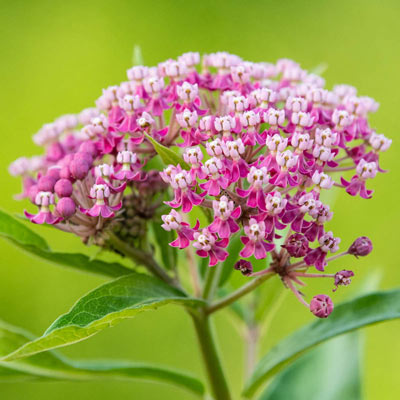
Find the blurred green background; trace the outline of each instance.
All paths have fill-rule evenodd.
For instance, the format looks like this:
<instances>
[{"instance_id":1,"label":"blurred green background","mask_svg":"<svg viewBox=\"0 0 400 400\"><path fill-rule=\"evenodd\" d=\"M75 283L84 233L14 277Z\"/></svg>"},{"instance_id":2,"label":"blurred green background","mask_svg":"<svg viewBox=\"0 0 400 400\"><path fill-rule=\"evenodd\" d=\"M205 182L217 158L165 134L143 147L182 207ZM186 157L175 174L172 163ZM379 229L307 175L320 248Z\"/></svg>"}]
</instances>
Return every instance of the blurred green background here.
<instances>
[{"instance_id":1,"label":"blurred green background","mask_svg":"<svg viewBox=\"0 0 400 400\"><path fill-rule=\"evenodd\" d=\"M1 0L0 7L1 144L0 148L1 178L0 207L12 212L21 212L24 205L14 201L11 196L20 190L19 181L8 176L7 165L21 155L31 156L40 151L31 141L31 136L45 123L64 113L77 112L93 104L103 88L126 79L125 72L131 65L133 44L141 45L145 62L151 65L187 51L209 52L226 50L253 61L274 61L281 57L293 58L307 69L326 61L330 68L324 73L329 88L337 82L356 85L360 94L374 97L381 105L380 111L371 118L378 131L394 139L392 150L382 156L382 165L391 173L379 175L370 185L376 192L372 200L355 199L342 193L335 203L335 216L329 227L340 237L344 248L357 236L367 235L374 241L375 251L365 259L348 258L337 262L331 268L355 268L356 278L353 285L334 294L335 303L356 292L366 277L379 269L382 274L381 288L399 287L400 275L397 253L399 239L397 225L400 221L400 210L398 206L400 161L396 139L398 128L398 90L400 82L400 2L396 0L277 1L159 0L134 1L124 0L103 1ZM102 283L101 279L58 268L27 256L6 242L0 241L0 318L40 335L58 315L64 312L84 293ZM114 357L163 363L203 374L190 319L181 310L171 307L143 314L62 351L71 357L96 358ZM0 384L0 400L88 399L191 399L190 395L172 387L141 383L105 382L75 383ZM399 321L368 328L364 361L365 399L399 399L398 367L400 355ZM237 392L241 384L243 352L238 334L223 313L217 316L216 322L226 368L234 388ZM280 338L313 318L293 297L289 295L272 323L269 334L263 339L263 353ZM37 231L43 234L55 249L79 250L82 246L77 239L38 226ZM312 282L306 291L309 295L331 290L330 283Z\"/></svg>"}]
</instances>

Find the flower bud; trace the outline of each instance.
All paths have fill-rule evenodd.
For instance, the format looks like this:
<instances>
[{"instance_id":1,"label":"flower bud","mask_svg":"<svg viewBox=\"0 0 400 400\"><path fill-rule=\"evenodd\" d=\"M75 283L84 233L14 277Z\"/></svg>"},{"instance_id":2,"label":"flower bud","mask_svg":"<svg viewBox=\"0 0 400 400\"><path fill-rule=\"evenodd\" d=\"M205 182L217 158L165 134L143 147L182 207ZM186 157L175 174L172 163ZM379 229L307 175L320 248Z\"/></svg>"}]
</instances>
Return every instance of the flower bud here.
<instances>
[{"instance_id":1,"label":"flower bud","mask_svg":"<svg viewBox=\"0 0 400 400\"><path fill-rule=\"evenodd\" d=\"M371 240L367 237L363 236L358 238L357 238L348 249L348 253L353 255L357 257L360 256L365 256L369 254L372 251L373 247Z\"/></svg>"},{"instance_id":2,"label":"flower bud","mask_svg":"<svg viewBox=\"0 0 400 400\"><path fill-rule=\"evenodd\" d=\"M82 160L78 159L74 159L71 163L69 168L72 175L75 179L79 179L80 180L85 178L89 170L89 166L88 163Z\"/></svg>"},{"instance_id":3,"label":"flower bud","mask_svg":"<svg viewBox=\"0 0 400 400\"><path fill-rule=\"evenodd\" d=\"M38 187L39 191L49 192L53 192L54 188L54 186L56 182L55 178L46 175L46 176L41 177L38 182Z\"/></svg>"},{"instance_id":4,"label":"flower bud","mask_svg":"<svg viewBox=\"0 0 400 400\"><path fill-rule=\"evenodd\" d=\"M84 141L79 147L79 152L91 154L90 155L94 158L97 154L97 149L95 143L92 141Z\"/></svg>"},{"instance_id":5,"label":"flower bud","mask_svg":"<svg viewBox=\"0 0 400 400\"><path fill-rule=\"evenodd\" d=\"M308 253L309 247L309 242L307 238L303 235L299 233L295 233L289 237L286 244L282 246L282 247L286 249L290 255L290 256L298 258L303 257Z\"/></svg>"},{"instance_id":6,"label":"flower bud","mask_svg":"<svg viewBox=\"0 0 400 400\"><path fill-rule=\"evenodd\" d=\"M64 218L68 218L72 216L75 212L76 208L75 202L69 197L62 197L58 202L56 206L56 211L57 209L58 214Z\"/></svg>"},{"instance_id":7,"label":"flower bud","mask_svg":"<svg viewBox=\"0 0 400 400\"><path fill-rule=\"evenodd\" d=\"M70 170L68 166L65 166L61 168L59 177L62 179L71 179L72 177Z\"/></svg>"},{"instance_id":8,"label":"flower bud","mask_svg":"<svg viewBox=\"0 0 400 400\"><path fill-rule=\"evenodd\" d=\"M47 176L51 177L57 181L60 177L60 174L61 168L57 166L53 167L50 167L47 172L46 176Z\"/></svg>"},{"instance_id":9,"label":"flower bud","mask_svg":"<svg viewBox=\"0 0 400 400\"><path fill-rule=\"evenodd\" d=\"M325 318L329 316L333 310L334 306L332 301L329 296L323 294L314 296L310 303L310 310L316 317L321 318Z\"/></svg>"},{"instance_id":10,"label":"flower bud","mask_svg":"<svg viewBox=\"0 0 400 400\"><path fill-rule=\"evenodd\" d=\"M51 143L48 147L46 152L46 156L47 160L54 162L56 162L63 158L65 153L64 154L64 150L62 146L59 142L54 142L56 143Z\"/></svg>"},{"instance_id":11,"label":"flower bud","mask_svg":"<svg viewBox=\"0 0 400 400\"><path fill-rule=\"evenodd\" d=\"M253 268L252 263L246 260L241 259L235 263L234 268L234 269L239 270L244 276L248 276L253 272Z\"/></svg>"},{"instance_id":12,"label":"flower bud","mask_svg":"<svg viewBox=\"0 0 400 400\"><path fill-rule=\"evenodd\" d=\"M54 190L58 197L62 198L65 197L70 197L72 194L73 190L72 183L67 179L61 179L56 182L56 183L54 187Z\"/></svg>"},{"instance_id":13,"label":"flower bud","mask_svg":"<svg viewBox=\"0 0 400 400\"><path fill-rule=\"evenodd\" d=\"M93 162L93 158L91 154L84 152L77 152L74 156L73 160L77 160L82 161L87 163L89 167L91 166Z\"/></svg>"}]
</instances>

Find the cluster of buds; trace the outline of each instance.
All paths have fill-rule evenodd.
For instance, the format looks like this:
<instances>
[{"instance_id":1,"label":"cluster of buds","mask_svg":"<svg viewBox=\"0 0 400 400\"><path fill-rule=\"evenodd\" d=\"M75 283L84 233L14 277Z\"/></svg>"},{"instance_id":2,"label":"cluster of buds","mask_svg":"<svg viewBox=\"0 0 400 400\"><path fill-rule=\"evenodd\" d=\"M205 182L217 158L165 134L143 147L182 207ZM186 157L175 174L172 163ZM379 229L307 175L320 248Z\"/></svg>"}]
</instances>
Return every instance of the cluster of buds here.
<instances>
[{"instance_id":1,"label":"cluster of buds","mask_svg":"<svg viewBox=\"0 0 400 400\"><path fill-rule=\"evenodd\" d=\"M333 309L332 301L325 295L317 295L308 304L298 288L306 277L332 277L336 286L349 284L354 272L345 270L330 275L324 272L330 260L346 254L365 256L373 248L368 238L359 238L344 252L334 255L339 249L340 239L324 228L334 214L322 200L322 193L335 187L344 189L349 195L371 198L373 191L367 188L367 181L384 171L380 165L380 154L390 147L391 141L368 126L368 115L376 111L379 105L371 98L357 95L356 88L341 84L330 90L324 88L324 79L304 70L294 61L282 59L275 64L249 62L227 52L207 54L201 59L199 53L187 53L153 67L135 66L127 71L128 81L105 89L93 108L84 110L78 115L66 115L43 127L34 137L35 143L45 148L45 156L18 159L10 167L10 173L23 177L23 191L19 198L28 197L38 208L37 214L25 213L33 223L47 223L80 236L86 241L109 229L131 231L134 211L144 207L143 198L151 219L161 202L159 194L169 190L174 197L165 203L173 209L162 217L162 227L178 235L171 245L181 249L193 247L199 257L208 258L210 268L227 259L231 239L239 234L242 245L235 268L247 276L277 273L290 290L318 317L326 317ZM146 165L155 155L154 140L181 155L181 163L169 165L158 174ZM198 220L192 228L187 222L194 207L203 208L211 218L202 226ZM254 273L251 258L266 260L266 269ZM313 267L321 273L308 272Z\"/></svg>"}]
</instances>

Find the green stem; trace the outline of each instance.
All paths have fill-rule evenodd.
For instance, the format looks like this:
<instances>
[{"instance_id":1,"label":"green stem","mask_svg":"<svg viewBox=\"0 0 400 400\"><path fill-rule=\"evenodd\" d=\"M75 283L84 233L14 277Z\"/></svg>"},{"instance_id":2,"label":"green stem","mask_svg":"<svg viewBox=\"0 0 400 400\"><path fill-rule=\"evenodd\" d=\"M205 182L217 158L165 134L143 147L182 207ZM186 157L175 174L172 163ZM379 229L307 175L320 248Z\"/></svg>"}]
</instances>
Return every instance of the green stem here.
<instances>
[{"instance_id":1,"label":"green stem","mask_svg":"<svg viewBox=\"0 0 400 400\"><path fill-rule=\"evenodd\" d=\"M203 296L202 294L203 299L210 301L212 300L215 294L219 282L222 269L222 265L217 264L216 266L212 267L208 267L206 274L206 276L203 291Z\"/></svg>"},{"instance_id":2,"label":"green stem","mask_svg":"<svg viewBox=\"0 0 400 400\"><path fill-rule=\"evenodd\" d=\"M232 399L224 373L213 336L212 329L209 318L201 309L196 313L191 313L200 347L209 382L211 390L214 396L215 400L230 400Z\"/></svg>"},{"instance_id":3,"label":"green stem","mask_svg":"<svg viewBox=\"0 0 400 400\"><path fill-rule=\"evenodd\" d=\"M168 275L165 271L157 262L151 254L140 249L130 246L125 242L119 238L112 232L107 232L110 244L116 249L136 263L142 265L150 272L154 275L168 284L175 287L179 288L178 284L172 277Z\"/></svg>"},{"instance_id":4,"label":"green stem","mask_svg":"<svg viewBox=\"0 0 400 400\"><path fill-rule=\"evenodd\" d=\"M275 272L271 272L260 276L254 279L248 283L244 285L236 291L216 302L207 307L206 312L210 314L229 305L234 302L238 299L247 294L253 290L275 274Z\"/></svg>"}]
</instances>

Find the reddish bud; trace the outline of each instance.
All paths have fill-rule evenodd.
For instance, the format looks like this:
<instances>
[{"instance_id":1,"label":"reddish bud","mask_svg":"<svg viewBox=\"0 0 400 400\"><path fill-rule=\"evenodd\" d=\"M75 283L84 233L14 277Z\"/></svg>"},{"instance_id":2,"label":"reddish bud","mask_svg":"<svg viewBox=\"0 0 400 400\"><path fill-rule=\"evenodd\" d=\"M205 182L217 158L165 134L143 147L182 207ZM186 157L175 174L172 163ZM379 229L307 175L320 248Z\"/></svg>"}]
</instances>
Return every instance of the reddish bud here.
<instances>
[{"instance_id":1,"label":"reddish bud","mask_svg":"<svg viewBox=\"0 0 400 400\"><path fill-rule=\"evenodd\" d=\"M325 318L329 316L333 310L334 306L332 301L329 296L323 294L314 296L310 303L310 311L317 317L321 318Z\"/></svg>"},{"instance_id":2,"label":"reddish bud","mask_svg":"<svg viewBox=\"0 0 400 400\"><path fill-rule=\"evenodd\" d=\"M356 256L365 256L369 254L372 251L373 247L371 240L367 237L363 236L358 238L357 238L349 248L348 253Z\"/></svg>"}]
</instances>

